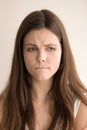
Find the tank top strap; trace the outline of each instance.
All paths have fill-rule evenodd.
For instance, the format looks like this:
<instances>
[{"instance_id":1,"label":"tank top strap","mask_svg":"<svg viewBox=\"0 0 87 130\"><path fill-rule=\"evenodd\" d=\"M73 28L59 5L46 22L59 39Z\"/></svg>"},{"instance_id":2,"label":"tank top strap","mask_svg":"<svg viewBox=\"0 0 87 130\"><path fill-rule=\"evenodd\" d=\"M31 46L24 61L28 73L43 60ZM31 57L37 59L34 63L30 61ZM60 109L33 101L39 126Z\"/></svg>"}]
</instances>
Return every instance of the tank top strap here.
<instances>
[{"instance_id":1,"label":"tank top strap","mask_svg":"<svg viewBox=\"0 0 87 130\"><path fill-rule=\"evenodd\" d=\"M74 117L76 118L77 113L81 102L79 99L76 99L74 106Z\"/></svg>"}]
</instances>

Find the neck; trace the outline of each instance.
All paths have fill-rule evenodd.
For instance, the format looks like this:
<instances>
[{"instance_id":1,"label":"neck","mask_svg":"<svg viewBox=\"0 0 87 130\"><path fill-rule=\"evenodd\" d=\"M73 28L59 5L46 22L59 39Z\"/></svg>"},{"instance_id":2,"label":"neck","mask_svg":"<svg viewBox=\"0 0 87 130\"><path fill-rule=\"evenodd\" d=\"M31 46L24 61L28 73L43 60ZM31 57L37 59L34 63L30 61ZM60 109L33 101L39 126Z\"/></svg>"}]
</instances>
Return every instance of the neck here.
<instances>
[{"instance_id":1,"label":"neck","mask_svg":"<svg viewBox=\"0 0 87 130\"><path fill-rule=\"evenodd\" d=\"M33 101L35 101L41 103L46 102L48 98L48 93L52 86L53 80L53 78L48 80L42 81L38 81L34 79L32 81L32 85L31 89L32 87L31 92Z\"/></svg>"}]
</instances>

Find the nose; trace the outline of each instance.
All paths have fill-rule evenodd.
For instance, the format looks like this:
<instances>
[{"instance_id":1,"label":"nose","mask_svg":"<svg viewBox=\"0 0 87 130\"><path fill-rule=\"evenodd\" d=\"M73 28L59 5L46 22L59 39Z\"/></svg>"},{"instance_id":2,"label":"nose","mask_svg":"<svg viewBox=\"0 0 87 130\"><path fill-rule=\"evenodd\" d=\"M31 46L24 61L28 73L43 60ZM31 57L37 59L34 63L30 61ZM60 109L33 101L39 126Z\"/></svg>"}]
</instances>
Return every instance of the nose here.
<instances>
[{"instance_id":1,"label":"nose","mask_svg":"<svg viewBox=\"0 0 87 130\"><path fill-rule=\"evenodd\" d=\"M46 61L46 55L44 51L38 51L37 58L37 60L40 64L42 61L42 63Z\"/></svg>"}]
</instances>

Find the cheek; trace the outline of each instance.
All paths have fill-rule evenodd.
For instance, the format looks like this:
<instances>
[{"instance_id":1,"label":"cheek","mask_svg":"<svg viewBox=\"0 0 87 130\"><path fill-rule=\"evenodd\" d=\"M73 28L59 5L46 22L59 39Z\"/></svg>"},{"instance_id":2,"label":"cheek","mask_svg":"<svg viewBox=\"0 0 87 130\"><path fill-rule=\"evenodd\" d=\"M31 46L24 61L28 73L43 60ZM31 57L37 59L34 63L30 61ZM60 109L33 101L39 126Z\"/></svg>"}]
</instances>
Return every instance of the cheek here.
<instances>
[{"instance_id":1,"label":"cheek","mask_svg":"<svg viewBox=\"0 0 87 130\"><path fill-rule=\"evenodd\" d=\"M53 63L52 63L54 67L59 67L61 59L57 57L53 58Z\"/></svg>"},{"instance_id":2,"label":"cheek","mask_svg":"<svg viewBox=\"0 0 87 130\"><path fill-rule=\"evenodd\" d=\"M54 69L58 69L61 61L61 53L56 54L58 55L53 56L52 61L52 65L56 68Z\"/></svg>"},{"instance_id":3,"label":"cheek","mask_svg":"<svg viewBox=\"0 0 87 130\"><path fill-rule=\"evenodd\" d=\"M34 63L34 57L32 56L26 55L25 53L24 58L24 62L27 69L29 69Z\"/></svg>"}]
</instances>

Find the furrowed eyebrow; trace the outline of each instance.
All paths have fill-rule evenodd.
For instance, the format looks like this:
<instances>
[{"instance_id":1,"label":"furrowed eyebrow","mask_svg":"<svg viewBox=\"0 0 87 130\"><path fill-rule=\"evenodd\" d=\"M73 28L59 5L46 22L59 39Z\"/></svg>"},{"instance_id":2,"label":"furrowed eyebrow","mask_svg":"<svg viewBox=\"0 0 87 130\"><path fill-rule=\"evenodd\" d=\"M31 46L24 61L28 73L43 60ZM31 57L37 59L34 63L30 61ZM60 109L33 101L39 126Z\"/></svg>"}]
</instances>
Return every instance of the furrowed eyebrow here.
<instances>
[{"instance_id":1,"label":"furrowed eyebrow","mask_svg":"<svg viewBox=\"0 0 87 130\"><path fill-rule=\"evenodd\" d=\"M35 46L36 48L37 45L30 43L26 43L28 44L24 44L24 46Z\"/></svg>"},{"instance_id":2,"label":"furrowed eyebrow","mask_svg":"<svg viewBox=\"0 0 87 130\"><path fill-rule=\"evenodd\" d=\"M46 44L43 46L59 46L56 44Z\"/></svg>"}]
</instances>

